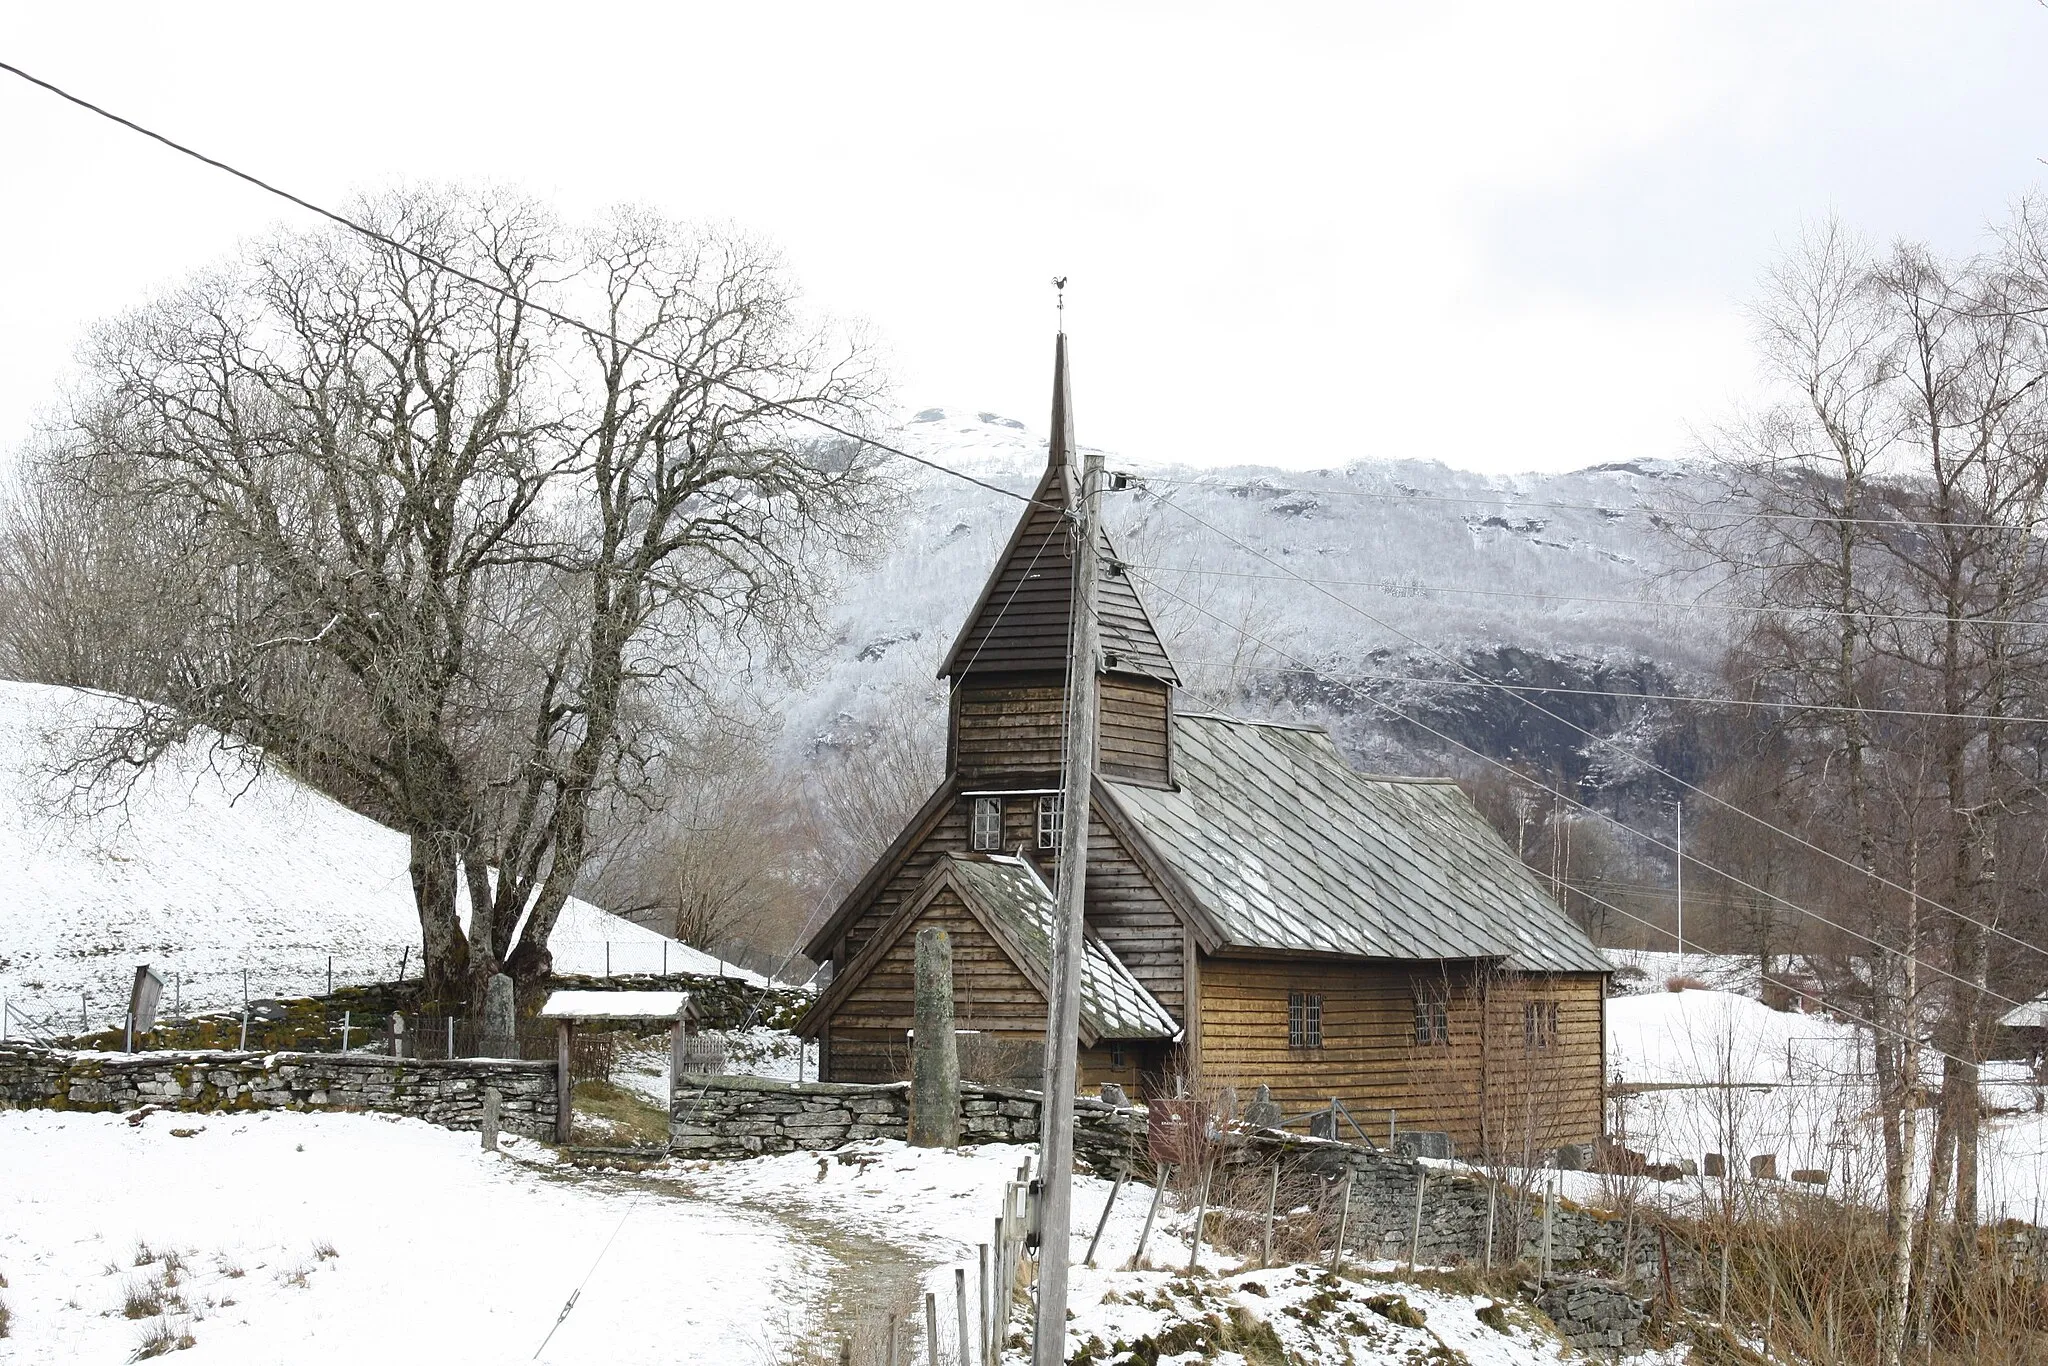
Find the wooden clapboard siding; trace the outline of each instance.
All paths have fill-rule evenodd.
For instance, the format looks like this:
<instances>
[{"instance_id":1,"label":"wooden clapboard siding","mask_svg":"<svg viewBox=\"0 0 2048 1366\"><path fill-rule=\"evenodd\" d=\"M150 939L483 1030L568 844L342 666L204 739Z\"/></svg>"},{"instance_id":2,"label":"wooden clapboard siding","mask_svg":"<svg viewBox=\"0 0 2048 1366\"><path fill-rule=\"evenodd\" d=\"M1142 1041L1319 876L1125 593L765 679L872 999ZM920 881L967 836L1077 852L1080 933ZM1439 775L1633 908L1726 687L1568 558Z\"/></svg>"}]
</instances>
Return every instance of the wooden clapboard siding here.
<instances>
[{"instance_id":1,"label":"wooden clapboard siding","mask_svg":"<svg viewBox=\"0 0 2048 1366\"><path fill-rule=\"evenodd\" d=\"M963 683L954 697L950 730L951 763L966 784L1014 774L1056 775L1062 764L1064 687L1060 676L984 681L977 677Z\"/></svg>"},{"instance_id":2,"label":"wooden clapboard siding","mask_svg":"<svg viewBox=\"0 0 2048 1366\"><path fill-rule=\"evenodd\" d=\"M1484 1114L1491 1148L1518 1161L1524 1153L1536 1158L1561 1144L1593 1141L1604 1129L1604 978L1596 974L1498 975L1487 983L1488 1011L1487 1093ZM1532 1053L1525 1046L1524 1005L1532 1000L1558 1003L1559 1034L1554 1049Z\"/></svg>"},{"instance_id":3,"label":"wooden clapboard siding","mask_svg":"<svg viewBox=\"0 0 2048 1366\"><path fill-rule=\"evenodd\" d=\"M1090 851L1085 899L1087 923L1115 956L1176 1021L1184 1022L1184 932L1179 920L1135 858L1097 814L1090 821Z\"/></svg>"},{"instance_id":4,"label":"wooden clapboard siding","mask_svg":"<svg viewBox=\"0 0 2048 1366\"><path fill-rule=\"evenodd\" d=\"M1021 774L1041 776L1056 774L1062 765L1064 685L1059 677L1016 676L988 681L975 674L957 690L953 703L949 739L951 764L967 784ZM1106 675L1099 679L1098 756L1104 776L1157 785L1170 782L1170 689L1159 681Z\"/></svg>"},{"instance_id":5,"label":"wooden clapboard siding","mask_svg":"<svg viewBox=\"0 0 2048 1366\"><path fill-rule=\"evenodd\" d=\"M1101 940L1176 1020L1182 1020L1184 958L1182 926L1142 868L1099 816L1091 818L1089 875L1085 919ZM881 926L917 891L942 853L970 850L972 797L960 796L851 921L836 959L842 971ZM1005 852L1014 852L1020 847L1038 862L1049 884L1057 874L1054 853L1036 849L1037 795L1004 797Z\"/></svg>"},{"instance_id":6,"label":"wooden clapboard siding","mask_svg":"<svg viewBox=\"0 0 2048 1366\"><path fill-rule=\"evenodd\" d=\"M1111 675L1099 679L1098 756L1105 776L1163 786L1170 781L1171 763L1170 741L1171 693L1164 683L1149 679L1136 679Z\"/></svg>"},{"instance_id":7,"label":"wooden clapboard siding","mask_svg":"<svg viewBox=\"0 0 2048 1366\"><path fill-rule=\"evenodd\" d=\"M946 929L952 944L956 1027L1000 1036L1042 1040L1046 1015L1045 998L947 886L906 926L867 975L838 1006L831 1021L828 1079L848 1082L901 1080L908 1073L907 1037L915 1022L915 943L918 930L932 925Z\"/></svg>"},{"instance_id":8,"label":"wooden clapboard siding","mask_svg":"<svg viewBox=\"0 0 2048 1366\"><path fill-rule=\"evenodd\" d=\"M1199 1076L1204 1087L1235 1086L1241 1096L1263 1082L1290 1115L1340 1099L1370 1133L1384 1133L1391 1108L1401 1128L1449 1131L1463 1154L1530 1141L1537 1150L1594 1138L1600 1127L1599 977L1508 979L1457 968L1351 961L1205 958L1200 959ZM1523 1050L1522 1001L1531 996L1560 1001L1560 1038L1555 1051L1534 1056ZM1449 1044L1416 1044L1413 993L1425 980L1448 990ZM1289 995L1297 990L1323 996L1323 1046L1319 1049L1288 1048Z\"/></svg>"}]
</instances>

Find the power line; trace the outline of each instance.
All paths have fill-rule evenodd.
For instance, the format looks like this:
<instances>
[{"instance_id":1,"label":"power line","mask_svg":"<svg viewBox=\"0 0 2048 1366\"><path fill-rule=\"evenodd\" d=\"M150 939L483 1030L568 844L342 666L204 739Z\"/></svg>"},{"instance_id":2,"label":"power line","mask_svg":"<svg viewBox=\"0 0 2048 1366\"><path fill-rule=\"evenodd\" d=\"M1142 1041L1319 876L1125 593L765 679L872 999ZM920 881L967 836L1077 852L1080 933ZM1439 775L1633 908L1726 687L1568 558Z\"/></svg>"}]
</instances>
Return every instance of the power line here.
<instances>
[{"instance_id":1,"label":"power line","mask_svg":"<svg viewBox=\"0 0 2048 1366\"><path fill-rule=\"evenodd\" d=\"M676 369L687 369L679 358L659 353L453 265L363 224L107 109L9 63L0 60L0 69L97 115L384 246L586 334L645 358ZM854 431L792 405L748 390L726 378L704 377L746 399L857 443L1027 504L1051 505Z\"/></svg>"},{"instance_id":2,"label":"power line","mask_svg":"<svg viewBox=\"0 0 2048 1366\"><path fill-rule=\"evenodd\" d=\"M1843 617L1841 609L1821 605L1799 606L1740 604L1705 600L1677 601L1647 598L1558 594L1524 590L1496 589L1386 580L1323 579L1332 586L1368 588L1395 596L1425 596L1434 594L1499 598L1546 603L1639 606L1662 611L1695 612L1700 610L1767 615ZM1938 625L1957 624L1998 627L2048 627L2048 619L2017 619L1945 615L1929 613L1893 613L1857 609L1845 614L1859 620ZM1125 567L1218 578L1276 581L1292 579L1292 575L1165 565L1146 565L1120 561Z\"/></svg>"},{"instance_id":3,"label":"power line","mask_svg":"<svg viewBox=\"0 0 2048 1366\"><path fill-rule=\"evenodd\" d=\"M1639 829L1430 726L1383 699L1339 683L1352 694L1396 718L1550 796L1665 851L1677 853L1675 846L1655 835ZM1904 956L1902 951L1755 884L1704 859L1688 855L1690 863L1771 900L1879 950ZM1227 622L1163 584L1153 583L1155 587L1264 648L1291 659L1287 652L1240 626ZM1921 964L1934 973L1950 979L1975 992L2010 1005L2023 1004L1934 964ZM1908 892L1924 905L1942 909L1927 897ZM2036 952L2047 952L2023 941L2015 941Z\"/></svg>"},{"instance_id":4,"label":"power line","mask_svg":"<svg viewBox=\"0 0 2048 1366\"><path fill-rule=\"evenodd\" d=\"M1489 496L1430 495L1396 490L1376 490L1278 485L1259 479L1231 481L1220 475L1186 478L1130 471L1125 474L1131 482L1142 485L1157 483L1206 487L1227 493L1232 491L1346 497L1377 501L1506 507L1511 510L1528 508L1595 512L1611 516L1633 512L1673 521L1702 516L1702 509L1666 509L1636 503L1618 508L1610 505L1522 499L1509 491ZM2018 531L2030 534L2039 528L1991 523L1758 512L1708 513L1703 514L1743 521L1784 521L1842 526L1851 525L1930 529Z\"/></svg>"},{"instance_id":5,"label":"power line","mask_svg":"<svg viewBox=\"0 0 2048 1366\"><path fill-rule=\"evenodd\" d=\"M1488 679L1450 679L1386 673L1362 672L1348 674L1351 679L1403 685L1473 689L1497 689L1513 693L1535 693L1710 706L1727 706L1795 712L1853 713L1865 715L1928 719L1978 721L1996 720L2010 724L2048 724L2048 716L2017 715L1993 717L1976 713L1958 713L1900 708L1852 707L1834 704L1781 702L1710 695L1666 694L1514 683ZM1186 659L1181 662L1197 667L1232 669L1242 666L1224 661Z\"/></svg>"},{"instance_id":6,"label":"power line","mask_svg":"<svg viewBox=\"0 0 2048 1366\"><path fill-rule=\"evenodd\" d=\"M1816 844L1683 779L1636 752L1525 697L1517 697L1522 704L1601 745L1619 753L1665 779L1804 848L1942 912L2046 957L2048 951L2000 928L1959 912ZM1513 687L1487 678L1438 648L1385 621L1307 577L1302 576L1180 505L1172 509L1241 549L1387 631L1432 654L1486 686L1515 695Z\"/></svg>"}]
</instances>

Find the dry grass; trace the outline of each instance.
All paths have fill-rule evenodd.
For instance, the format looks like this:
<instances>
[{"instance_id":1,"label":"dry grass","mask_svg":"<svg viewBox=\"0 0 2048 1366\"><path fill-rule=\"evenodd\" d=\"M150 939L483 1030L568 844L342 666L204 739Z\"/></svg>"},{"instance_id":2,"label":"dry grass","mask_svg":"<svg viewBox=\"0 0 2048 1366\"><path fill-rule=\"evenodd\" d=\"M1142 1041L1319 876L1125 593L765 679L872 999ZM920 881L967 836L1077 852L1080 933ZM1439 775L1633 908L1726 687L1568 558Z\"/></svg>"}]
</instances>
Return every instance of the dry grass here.
<instances>
[{"instance_id":1,"label":"dry grass","mask_svg":"<svg viewBox=\"0 0 2048 1366\"><path fill-rule=\"evenodd\" d=\"M163 1286L154 1276L141 1280L131 1279L125 1283L123 1290L122 1311L124 1317L131 1319L157 1318L162 1314L164 1306Z\"/></svg>"},{"instance_id":2,"label":"dry grass","mask_svg":"<svg viewBox=\"0 0 2048 1366\"><path fill-rule=\"evenodd\" d=\"M11 1325L11 1312L4 1296L0 1296L0 1339L4 1339L9 1336Z\"/></svg>"},{"instance_id":3,"label":"dry grass","mask_svg":"<svg viewBox=\"0 0 2048 1366\"><path fill-rule=\"evenodd\" d=\"M324 1261L338 1258L338 1251L330 1240L320 1239L313 1244L313 1253L316 1261Z\"/></svg>"},{"instance_id":4,"label":"dry grass","mask_svg":"<svg viewBox=\"0 0 2048 1366\"><path fill-rule=\"evenodd\" d=\"M188 1326L182 1323L174 1325L166 1318L159 1318L154 1323L144 1326L129 1360L135 1362L165 1355L173 1351L189 1349L197 1344Z\"/></svg>"},{"instance_id":5,"label":"dry grass","mask_svg":"<svg viewBox=\"0 0 2048 1366\"><path fill-rule=\"evenodd\" d=\"M580 1138L602 1138L608 1144L623 1144L665 1146L668 1139L669 1116L665 1111L632 1092L608 1081L589 1080L576 1083L573 1094L574 1120L584 1123L585 1133Z\"/></svg>"}]
</instances>

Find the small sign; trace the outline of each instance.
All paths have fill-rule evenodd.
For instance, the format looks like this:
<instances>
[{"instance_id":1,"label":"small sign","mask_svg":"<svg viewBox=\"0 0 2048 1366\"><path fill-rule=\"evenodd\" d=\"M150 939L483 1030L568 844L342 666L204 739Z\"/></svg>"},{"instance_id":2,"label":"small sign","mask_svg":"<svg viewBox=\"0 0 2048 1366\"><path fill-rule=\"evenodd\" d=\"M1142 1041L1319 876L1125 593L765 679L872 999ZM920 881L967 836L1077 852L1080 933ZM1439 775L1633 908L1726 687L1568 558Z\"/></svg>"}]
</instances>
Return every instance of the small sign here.
<instances>
[{"instance_id":1,"label":"small sign","mask_svg":"<svg viewBox=\"0 0 2048 1366\"><path fill-rule=\"evenodd\" d=\"M1201 1155L1201 1144L1208 1121L1207 1105L1193 1098L1162 1099L1147 1101L1147 1151L1151 1162L1184 1167L1196 1161Z\"/></svg>"},{"instance_id":2,"label":"small sign","mask_svg":"<svg viewBox=\"0 0 2048 1366\"><path fill-rule=\"evenodd\" d=\"M132 988L129 1016L134 1034L145 1034L153 1030L163 985L163 978L148 965L137 966Z\"/></svg>"}]
</instances>

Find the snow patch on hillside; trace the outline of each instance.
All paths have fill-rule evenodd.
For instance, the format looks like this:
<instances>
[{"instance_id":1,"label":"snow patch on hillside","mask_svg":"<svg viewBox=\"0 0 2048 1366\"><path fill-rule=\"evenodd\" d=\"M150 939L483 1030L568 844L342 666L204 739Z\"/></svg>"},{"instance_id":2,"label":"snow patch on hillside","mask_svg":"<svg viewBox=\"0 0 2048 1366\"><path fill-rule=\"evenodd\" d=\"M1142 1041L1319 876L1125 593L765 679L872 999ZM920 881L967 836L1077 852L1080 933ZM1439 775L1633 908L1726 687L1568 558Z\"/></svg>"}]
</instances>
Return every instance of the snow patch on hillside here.
<instances>
[{"instance_id":1,"label":"snow patch on hillside","mask_svg":"<svg viewBox=\"0 0 2048 1366\"><path fill-rule=\"evenodd\" d=\"M136 705L126 699L64 688L0 681L0 970L0 990L18 1012L56 1014L68 1029L84 1015L93 1029L119 1023L136 964L151 963L167 976L165 1010L239 1005L245 968L252 997L304 995L325 989L331 956L335 983L392 980L405 960L417 974L419 933L404 836L341 806L250 752L198 735L135 778L124 794L106 786L82 792L66 771L97 729L118 723ZM551 939L558 970L570 973L721 972L719 960L573 898ZM724 974L759 979L727 964Z\"/></svg>"}]
</instances>

